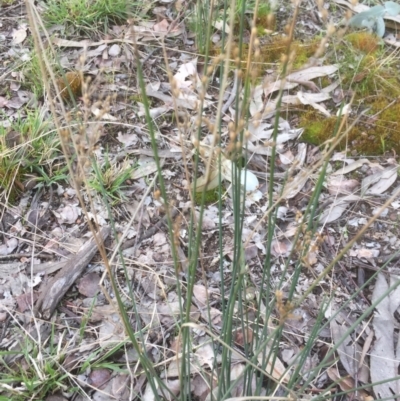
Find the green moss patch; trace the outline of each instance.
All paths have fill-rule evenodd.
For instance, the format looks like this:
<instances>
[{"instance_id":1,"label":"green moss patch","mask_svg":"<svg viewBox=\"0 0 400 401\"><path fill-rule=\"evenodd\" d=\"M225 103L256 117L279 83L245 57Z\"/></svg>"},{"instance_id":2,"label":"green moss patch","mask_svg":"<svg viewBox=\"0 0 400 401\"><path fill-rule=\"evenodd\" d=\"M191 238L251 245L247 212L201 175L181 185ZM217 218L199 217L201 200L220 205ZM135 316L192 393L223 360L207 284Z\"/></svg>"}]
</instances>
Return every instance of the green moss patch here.
<instances>
[{"instance_id":1,"label":"green moss patch","mask_svg":"<svg viewBox=\"0 0 400 401\"><path fill-rule=\"evenodd\" d=\"M205 205L209 205L218 202L219 197L219 193L218 188L214 188L214 189L206 191L205 194L205 198L204 203ZM201 205L203 192L196 192L194 198L196 206L197 205Z\"/></svg>"},{"instance_id":2,"label":"green moss patch","mask_svg":"<svg viewBox=\"0 0 400 401\"><path fill-rule=\"evenodd\" d=\"M361 155L377 155L393 149L396 153L400 153L400 102L396 99L400 98L400 82L398 78L398 67L392 54L385 54L380 44L380 39L374 35L366 32L356 32L345 36L342 42L328 58L328 63L334 63L340 60L340 73L342 90L350 95L346 102L350 101L350 96L354 95L351 113L343 130L347 130L347 136L339 143L339 149L351 151ZM300 126L304 127L303 140L314 145L322 145L336 134L337 116L327 118L312 108L303 108L300 114ZM351 124L359 118L357 123L351 128ZM360 111L365 111L360 119Z\"/></svg>"}]
</instances>

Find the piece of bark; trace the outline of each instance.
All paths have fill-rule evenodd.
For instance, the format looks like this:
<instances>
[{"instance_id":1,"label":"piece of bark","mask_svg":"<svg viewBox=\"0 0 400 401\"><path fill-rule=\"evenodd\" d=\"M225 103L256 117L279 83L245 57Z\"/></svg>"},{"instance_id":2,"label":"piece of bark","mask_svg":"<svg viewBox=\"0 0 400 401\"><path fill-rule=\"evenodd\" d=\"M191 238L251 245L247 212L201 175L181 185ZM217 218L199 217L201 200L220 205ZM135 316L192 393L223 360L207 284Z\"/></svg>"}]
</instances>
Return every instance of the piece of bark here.
<instances>
[{"instance_id":1,"label":"piece of bark","mask_svg":"<svg viewBox=\"0 0 400 401\"><path fill-rule=\"evenodd\" d=\"M35 314L45 319L49 319L54 311L57 305L71 286L81 274L84 269L94 256L98 249L96 242L93 237L82 247L78 253L70 258L65 265L49 282L45 287L36 303L35 310ZM97 233L98 238L101 243L107 238L110 233L110 227L102 227L99 234Z\"/></svg>"},{"instance_id":2,"label":"piece of bark","mask_svg":"<svg viewBox=\"0 0 400 401\"><path fill-rule=\"evenodd\" d=\"M12 274L18 273L22 271L31 272L34 274L40 273L45 274L50 274L55 272L61 269L65 266L68 261L68 259L61 260L63 261L48 262L37 264L32 265L28 262L20 262L4 263L0 263L0 279L7 277Z\"/></svg>"}]
</instances>

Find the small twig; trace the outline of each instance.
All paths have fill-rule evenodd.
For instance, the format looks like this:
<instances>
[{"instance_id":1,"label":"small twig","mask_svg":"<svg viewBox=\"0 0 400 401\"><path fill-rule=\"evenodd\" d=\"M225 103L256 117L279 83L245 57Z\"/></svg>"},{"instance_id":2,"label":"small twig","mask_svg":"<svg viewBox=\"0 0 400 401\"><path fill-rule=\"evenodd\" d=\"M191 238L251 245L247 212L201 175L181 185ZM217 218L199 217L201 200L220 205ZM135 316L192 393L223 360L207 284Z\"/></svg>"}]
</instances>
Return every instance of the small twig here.
<instances>
[{"instance_id":1,"label":"small twig","mask_svg":"<svg viewBox=\"0 0 400 401\"><path fill-rule=\"evenodd\" d=\"M6 260L19 258L26 257L31 258L32 255L27 253L13 253L15 254L4 255L0 255L0 260ZM54 255L41 254L35 254L35 257L39 258L48 259L53 259L54 257Z\"/></svg>"},{"instance_id":2,"label":"small twig","mask_svg":"<svg viewBox=\"0 0 400 401\"><path fill-rule=\"evenodd\" d=\"M71 310L66 307L62 306L59 306L59 310L62 312L63 312L70 318L74 320L79 323L82 323L82 318L77 315L71 311Z\"/></svg>"}]
</instances>

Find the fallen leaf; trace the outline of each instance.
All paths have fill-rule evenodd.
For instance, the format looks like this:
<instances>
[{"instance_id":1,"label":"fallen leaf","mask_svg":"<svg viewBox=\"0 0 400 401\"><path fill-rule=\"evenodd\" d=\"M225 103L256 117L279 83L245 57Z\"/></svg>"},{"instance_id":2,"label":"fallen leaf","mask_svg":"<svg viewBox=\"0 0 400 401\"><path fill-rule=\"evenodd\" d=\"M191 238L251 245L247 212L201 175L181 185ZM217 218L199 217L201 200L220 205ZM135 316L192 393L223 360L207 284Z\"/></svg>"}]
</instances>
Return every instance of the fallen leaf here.
<instances>
[{"instance_id":1,"label":"fallen leaf","mask_svg":"<svg viewBox=\"0 0 400 401\"><path fill-rule=\"evenodd\" d=\"M205 190L210 190L216 188L219 184L219 173L217 169L213 169L215 170L211 170L208 179L204 176L205 175L198 177L196 181L191 184L191 188L193 189L194 185L196 185L196 189L195 187L196 192L201 192Z\"/></svg>"},{"instance_id":2,"label":"fallen leaf","mask_svg":"<svg viewBox=\"0 0 400 401\"><path fill-rule=\"evenodd\" d=\"M27 29L25 28L20 28L18 29L13 31L12 36L13 40L12 41L12 45L15 45L20 44L26 39L27 35Z\"/></svg>"},{"instance_id":3,"label":"fallen leaf","mask_svg":"<svg viewBox=\"0 0 400 401\"><path fill-rule=\"evenodd\" d=\"M346 195L354 193L358 188L360 184L357 180L353 179L346 179L343 177L330 177L327 184L328 190L330 194L337 195Z\"/></svg>"},{"instance_id":4,"label":"fallen leaf","mask_svg":"<svg viewBox=\"0 0 400 401\"><path fill-rule=\"evenodd\" d=\"M310 81L316 78L326 76L335 73L339 68L335 65L330 65L326 66L314 66L310 67L294 72L290 74L286 78L288 82L293 81Z\"/></svg>"},{"instance_id":5,"label":"fallen leaf","mask_svg":"<svg viewBox=\"0 0 400 401\"><path fill-rule=\"evenodd\" d=\"M281 241L277 240L273 240L271 244L271 251L274 256L278 257L283 256L287 256L289 253L292 247L292 243L288 240L283 240Z\"/></svg>"},{"instance_id":6,"label":"fallen leaf","mask_svg":"<svg viewBox=\"0 0 400 401\"><path fill-rule=\"evenodd\" d=\"M203 374L196 374L191 381L191 388L193 392L193 393L197 398L200 401L205 401L210 393L210 385L205 378ZM217 382L215 380L212 387L214 388L217 386Z\"/></svg>"},{"instance_id":7,"label":"fallen leaf","mask_svg":"<svg viewBox=\"0 0 400 401\"><path fill-rule=\"evenodd\" d=\"M124 134L120 131L119 130L117 137L118 141L122 143L127 147L130 146L135 145L137 144L139 139L137 135L138 134L132 133L127 134L129 133Z\"/></svg>"},{"instance_id":8,"label":"fallen leaf","mask_svg":"<svg viewBox=\"0 0 400 401\"><path fill-rule=\"evenodd\" d=\"M178 88L182 89L183 88L188 88L192 86L195 81L199 81L197 70L197 58L181 65L178 69L174 76L174 79L176 83ZM192 80L186 80L191 76Z\"/></svg>"},{"instance_id":9,"label":"fallen leaf","mask_svg":"<svg viewBox=\"0 0 400 401\"><path fill-rule=\"evenodd\" d=\"M359 363L362 353L362 347L349 335L338 347L337 351L341 362L348 374L364 383L368 383L369 375L369 369L364 362L360 368ZM349 327L344 323L338 323L338 317L331 320L330 325L332 336L334 343L338 343L343 340L343 338Z\"/></svg>"},{"instance_id":10,"label":"fallen leaf","mask_svg":"<svg viewBox=\"0 0 400 401\"><path fill-rule=\"evenodd\" d=\"M84 295L89 298L93 297L99 292L100 288L99 289L100 278L97 273L89 273L81 278L77 287L80 294Z\"/></svg>"},{"instance_id":11,"label":"fallen leaf","mask_svg":"<svg viewBox=\"0 0 400 401\"><path fill-rule=\"evenodd\" d=\"M18 306L18 311L22 313L28 310L32 310L33 305L36 301L38 299L38 295L36 291L32 292L34 293L24 293L16 297L16 301Z\"/></svg>"},{"instance_id":12,"label":"fallen leaf","mask_svg":"<svg viewBox=\"0 0 400 401\"><path fill-rule=\"evenodd\" d=\"M137 163L137 168L132 172L131 177L133 179L139 179L139 178L147 176L156 172L157 170L157 165L153 157L143 156L141 157L140 157ZM165 164L165 159L160 159L160 165L161 167Z\"/></svg>"},{"instance_id":13,"label":"fallen leaf","mask_svg":"<svg viewBox=\"0 0 400 401\"><path fill-rule=\"evenodd\" d=\"M53 212L57 219L59 224L71 224L75 223L75 222L81 214L81 208L80 208L76 206L68 205L64 207L57 210L58 211L53 211Z\"/></svg>"},{"instance_id":14,"label":"fallen leaf","mask_svg":"<svg viewBox=\"0 0 400 401\"><path fill-rule=\"evenodd\" d=\"M365 164L370 164L370 161L367 159L360 159L354 162L353 160L351 163L344 167L339 169L336 171L331 174L333 175L344 175L357 169L361 167Z\"/></svg>"},{"instance_id":15,"label":"fallen leaf","mask_svg":"<svg viewBox=\"0 0 400 401\"><path fill-rule=\"evenodd\" d=\"M215 28L221 31L225 31L226 34L229 34L231 30L230 29L229 25L226 22L226 20L218 19L211 24L215 27Z\"/></svg>"},{"instance_id":16,"label":"fallen leaf","mask_svg":"<svg viewBox=\"0 0 400 401\"><path fill-rule=\"evenodd\" d=\"M357 256L359 258L373 259L374 257L378 257L380 252L376 249L370 249L363 248L356 250Z\"/></svg>"},{"instance_id":17,"label":"fallen leaf","mask_svg":"<svg viewBox=\"0 0 400 401\"><path fill-rule=\"evenodd\" d=\"M211 369L213 369L215 357L214 349L212 344L208 343L206 343L197 349L195 353L195 356L200 366L207 366Z\"/></svg>"},{"instance_id":18,"label":"fallen leaf","mask_svg":"<svg viewBox=\"0 0 400 401\"><path fill-rule=\"evenodd\" d=\"M383 381L398 376L400 346L398 337L395 333L395 322L394 314L400 305L400 286L398 286L391 292L387 294L389 287L386 277L383 273L378 273L371 301L373 303L377 302L380 298L384 297L376 306L372 324L375 332L375 342L370 353L370 359L371 379L372 383ZM394 395L400 394L400 380L395 380L372 386L376 395L380 399L394 400ZM389 278L390 286L398 285L400 281L398 276L390 275Z\"/></svg>"},{"instance_id":19,"label":"fallen leaf","mask_svg":"<svg viewBox=\"0 0 400 401\"><path fill-rule=\"evenodd\" d=\"M233 334L233 339L236 344L244 348L245 344L251 344L253 340L253 330L249 327L248 327L243 330L242 328L235 330Z\"/></svg>"},{"instance_id":20,"label":"fallen leaf","mask_svg":"<svg viewBox=\"0 0 400 401\"><path fill-rule=\"evenodd\" d=\"M117 56L119 55L121 51L121 47L117 44L113 44L110 48L108 52L109 55L113 57Z\"/></svg>"},{"instance_id":21,"label":"fallen leaf","mask_svg":"<svg viewBox=\"0 0 400 401\"><path fill-rule=\"evenodd\" d=\"M356 389L356 383L353 378L349 376L341 377L337 369L333 367L327 368L327 373L330 379L335 382L339 385L342 391L348 392L349 396L355 392L348 391ZM356 392L357 398L361 401L367 401L369 398L369 394L364 390L357 389Z\"/></svg>"},{"instance_id":22,"label":"fallen leaf","mask_svg":"<svg viewBox=\"0 0 400 401\"><path fill-rule=\"evenodd\" d=\"M349 195L344 197L335 199L333 203L327 208L323 211L319 218L320 224L325 224L330 223L336 220L341 217L344 212L351 203L358 201L361 199L359 196L353 195Z\"/></svg>"},{"instance_id":23,"label":"fallen leaf","mask_svg":"<svg viewBox=\"0 0 400 401\"><path fill-rule=\"evenodd\" d=\"M267 345L262 352L258 353L257 359L260 364L266 363L265 369L267 373L271 374L274 379L287 383L290 378L290 372L285 367L281 360L272 352L271 353L271 348Z\"/></svg>"},{"instance_id":24,"label":"fallen leaf","mask_svg":"<svg viewBox=\"0 0 400 401\"><path fill-rule=\"evenodd\" d=\"M371 176L367 177L362 183L362 194L371 195L379 195L386 191L396 180L398 176L398 167L390 167ZM367 186L367 184L371 184L371 180L368 180L368 178L372 178L372 176L376 183L364 192Z\"/></svg>"},{"instance_id":25,"label":"fallen leaf","mask_svg":"<svg viewBox=\"0 0 400 401\"><path fill-rule=\"evenodd\" d=\"M292 181L287 184L284 188L282 197L286 199L291 199L295 197L303 188L309 178L309 174L303 171L300 171L294 178Z\"/></svg>"},{"instance_id":26,"label":"fallen leaf","mask_svg":"<svg viewBox=\"0 0 400 401\"><path fill-rule=\"evenodd\" d=\"M111 375L110 370L102 368L104 369L99 369L93 370L90 374L88 378L88 383L92 386L98 389L101 389L110 379Z\"/></svg>"},{"instance_id":27,"label":"fallen leaf","mask_svg":"<svg viewBox=\"0 0 400 401\"><path fill-rule=\"evenodd\" d=\"M0 255L7 255L11 254L14 250L18 246L19 242L16 238L11 238L7 240L6 240L5 244L0 245Z\"/></svg>"},{"instance_id":28,"label":"fallen leaf","mask_svg":"<svg viewBox=\"0 0 400 401\"><path fill-rule=\"evenodd\" d=\"M206 287L202 285L194 285L193 288L193 294L196 299L199 303L198 307L203 307L206 305L207 305L209 297L208 298L208 293Z\"/></svg>"}]
</instances>

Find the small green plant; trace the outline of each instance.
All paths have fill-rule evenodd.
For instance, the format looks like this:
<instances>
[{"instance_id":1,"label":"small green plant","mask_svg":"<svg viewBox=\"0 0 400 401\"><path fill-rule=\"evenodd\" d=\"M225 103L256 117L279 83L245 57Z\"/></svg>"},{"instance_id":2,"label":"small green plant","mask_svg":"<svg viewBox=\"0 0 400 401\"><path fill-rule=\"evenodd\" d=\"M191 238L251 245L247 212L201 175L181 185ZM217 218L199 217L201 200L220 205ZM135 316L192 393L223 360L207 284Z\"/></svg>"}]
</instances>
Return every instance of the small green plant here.
<instances>
[{"instance_id":1,"label":"small green plant","mask_svg":"<svg viewBox=\"0 0 400 401\"><path fill-rule=\"evenodd\" d=\"M39 57L37 53L31 51L30 59L23 64L21 70L23 77L23 88L35 94L36 98L38 99L42 97L44 93L44 83L40 66ZM48 58L50 55L50 51L46 51Z\"/></svg>"},{"instance_id":2,"label":"small green plant","mask_svg":"<svg viewBox=\"0 0 400 401\"><path fill-rule=\"evenodd\" d=\"M28 174L30 176L35 175L35 182L41 182L45 185L49 185L53 182L67 179L65 164L60 162L64 160L60 148L60 143L58 135L52 128L52 122L49 120L46 112L39 109L33 110L27 110L25 116L20 116L17 120L12 122L10 127L6 129L2 127L0 129L0 187L9 192L7 197L11 202L16 197L19 189L23 189L23 181Z\"/></svg>"},{"instance_id":3,"label":"small green plant","mask_svg":"<svg viewBox=\"0 0 400 401\"><path fill-rule=\"evenodd\" d=\"M90 0L69 0L65 1L55 0L49 0L46 4L46 9L44 15L44 19L47 25L62 24L67 24L82 30L89 30L103 25L106 29L113 23L119 23L124 21L132 15L133 11L133 3L127 0L100 0L96 1Z\"/></svg>"},{"instance_id":4,"label":"small green plant","mask_svg":"<svg viewBox=\"0 0 400 401\"><path fill-rule=\"evenodd\" d=\"M4 369L0 381L0 386L3 394L7 394L12 399L17 401L29 399L35 399L40 400L60 389L67 391L68 374L61 368L60 364L64 358L63 354L55 352L56 350L51 347L45 349L32 342L27 338L22 347L20 354L15 357L22 358L24 367L20 367L18 363L13 364L17 369L12 369L2 360L11 356L5 352L0 353L0 363Z\"/></svg>"},{"instance_id":5,"label":"small green plant","mask_svg":"<svg viewBox=\"0 0 400 401\"><path fill-rule=\"evenodd\" d=\"M94 160L93 164L94 176L89 182L89 186L100 193L106 195L111 204L115 205L126 199L124 192L127 187L125 184L130 177L134 169L127 159L120 163L112 164L107 153L104 161L101 165L98 160Z\"/></svg>"}]
</instances>

